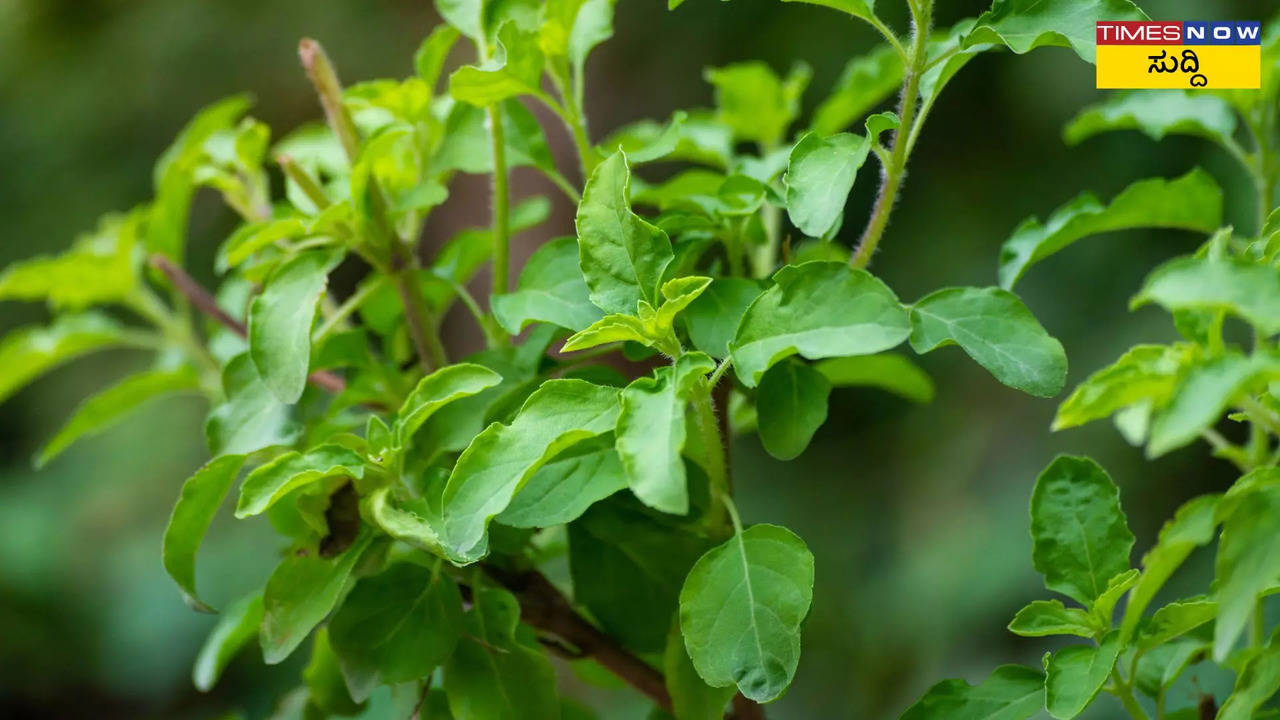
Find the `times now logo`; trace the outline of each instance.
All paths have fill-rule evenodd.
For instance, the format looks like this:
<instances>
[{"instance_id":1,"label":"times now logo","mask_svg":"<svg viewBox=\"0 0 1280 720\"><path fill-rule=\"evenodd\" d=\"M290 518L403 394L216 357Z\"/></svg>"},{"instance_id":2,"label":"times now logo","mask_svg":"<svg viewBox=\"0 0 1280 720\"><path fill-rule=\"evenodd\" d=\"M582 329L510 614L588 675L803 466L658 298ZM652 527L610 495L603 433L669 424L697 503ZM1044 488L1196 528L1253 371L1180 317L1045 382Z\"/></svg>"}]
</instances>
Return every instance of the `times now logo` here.
<instances>
[{"instance_id":1,"label":"times now logo","mask_svg":"<svg viewBox=\"0 0 1280 720\"><path fill-rule=\"evenodd\" d=\"M1233 22L1152 22L1130 21L1098 21L1096 25L1096 40L1098 45L1153 45L1166 44L1225 45L1260 45L1261 23L1257 21Z\"/></svg>"}]
</instances>

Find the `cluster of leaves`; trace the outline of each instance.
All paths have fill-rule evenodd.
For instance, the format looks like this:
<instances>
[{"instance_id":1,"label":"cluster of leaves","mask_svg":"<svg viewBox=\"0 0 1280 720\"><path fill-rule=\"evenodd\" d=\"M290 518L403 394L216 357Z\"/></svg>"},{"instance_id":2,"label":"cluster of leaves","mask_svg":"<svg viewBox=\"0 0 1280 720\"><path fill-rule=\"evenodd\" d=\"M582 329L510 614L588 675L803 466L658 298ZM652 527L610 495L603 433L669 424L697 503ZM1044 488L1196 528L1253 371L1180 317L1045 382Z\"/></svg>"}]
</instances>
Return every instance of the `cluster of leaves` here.
<instances>
[{"instance_id":1,"label":"cluster of leaves","mask_svg":"<svg viewBox=\"0 0 1280 720\"><path fill-rule=\"evenodd\" d=\"M1239 160L1257 195L1258 232L1245 238L1221 224L1222 196L1213 180L1199 169L1173 180L1137 181L1106 205L1086 193L1055 211L1046 223L1027 219L1003 246L998 270L1002 286L1011 287L1031 265L1087 235L1141 225L1211 233L1195 254L1167 261L1148 276L1131 306L1156 305L1169 312L1182 340L1171 344L1139 344L1080 384L1059 407L1053 426L1061 430L1111 416L1123 436L1153 458L1202 438L1244 474L1224 493L1192 498L1166 523L1138 569L1130 566L1134 540L1120 506L1118 489L1104 470L1089 458L1059 457L1038 477L1030 504L1034 562L1048 589L1079 603L1070 607L1058 599L1034 601L1017 613L1008 629L1021 636L1077 636L1092 643L1068 645L1044 656L1043 669L1004 665L976 687L956 679L935 685L904 718L1029 718L1044 710L1060 720L1077 717L1103 692L1114 695L1132 717L1234 720L1274 716L1280 684L1280 642L1267 628L1264 600L1280 587L1280 364L1274 339L1280 327L1280 212L1273 210L1278 173L1276 104L1280 103L1280 21L1272 21L1263 37L1263 85L1261 91L1137 92L1117 95L1081 112L1065 129L1065 140L1074 144L1105 131L1138 130L1157 140L1169 134L1190 134L1212 141ZM1147 613L1169 580L1194 550L1216 542L1215 579L1205 594L1174 599ZM1220 705L1214 695L1172 691L1179 679L1198 663L1212 663L1236 676L1233 691ZM1236 138L1241 126L1249 144L1247 151Z\"/></svg>"},{"instance_id":2,"label":"cluster of leaves","mask_svg":"<svg viewBox=\"0 0 1280 720\"><path fill-rule=\"evenodd\" d=\"M593 146L583 110L587 56L612 34L613 0L437 0L443 24L421 44L412 78L343 85L319 44L304 39L299 54L327 118L275 141L238 96L201 111L156 166L154 200L116 216L61 255L14 264L0 276L0 299L45 300L58 317L49 325L19 329L0 342L0 399L68 359L109 347L150 350L154 366L88 399L38 457L41 463L163 393L198 391L212 404L205 429L212 459L185 482L164 537L164 565L193 609L213 610L196 590L196 552L217 511L241 475L235 517L266 516L283 539L280 563L258 592L227 605L196 662L195 685L207 690L241 649L257 640L266 663L280 663L311 638L303 685L281 703L278 716L549 718L590 714L557 691L549 651L606 667L680 720L756 715L792 683L814 582L814 559L799 536L777 525L743 525L734 506L726 446L732 435L757 432L766 451L785 460L801 454L825 419L832 388L870 384L927 403L933 384L905 355L887 352L906 342L916 354L955 344L1003 384L1039 396L1055 396L1066 381L1066 355L1010 288L1027 267L1088 234L1136 226L1211 231L1221 225L1221 193L1205 173L1139 182L1105 206L1090 195L1018 230L1002 252L999 287L946 287L907 304L866 268L888 221L912 147L941 89L978 53L1062 45L1091 61L1095 20L1146 18L1129 0L998 0L989 13L934 32L931 0L909 0L913 32L900 37L875 15L870 0L811 0L872 24L886 43L852 62L806 127L795 130L810 72L800 63L783 78L758 61L708 70L716 107L630 124ZM1263 456L1277 406L1266 387L1275 365L1264 338L1280 328L1280 283L1268 234L1247 243L1220 232L1200 256L1160 270L1139 298L1174 309L1189 343L1140 353L1090 380L1063 405L1062 427L1120 411L1128 433L1160 452L1204 433L1224 408L1241 404L1262 439L1221 452L1248 462ZM1037 566L1089 611L1045 603L1022 623L1040 629L1057 612L1106 648L1066 654L1050 674L1083 707L1123 654L1138 662L1134 629L1110 631L1110 611L1124 591L1161 584L1128 569L1128 537L1105 474L1077 461L1061 461L1039 492ZM1183 97L1184 118L1170 122L1159 98L1129 98L1084 112L1067 133L1071 139L1122 127L1206 135L1230 147L1261 183L1275 178L1275 164L1236 146L1223 106L1273 130L1274 113L1248 94ZM216 190L244 221L217 251L218 292L208 295L182 268L189 206L200 187ZM510 204L509 173L530 167L577 204L576 233L540 246L510 286L510 235L547 221L546 197ZM456 173L492 175L493 224L460 232L425 263L417 246ZM939 686L912 712L938 713L1026 688L1020 709L1045 685L1038 671L1002 670L977 693L961 683ZM882 189L855 251L835 243L857 172L872 154L882 163ZM1076 500L1109 541L1106 567L1079 567L1078 543L1059 525ZM488 347L454 363L438 333L439 318L456 306L472 316ZM558 168L530 103L542 104L575 141L582 184ZM1234 642L1239 601L1270 586L1251 568L1248 584L1208 613ZM1254 323L1261 339L1248 356L1220 339L1225 314ZM340 304L327 295L328 277L343 263L368 273ZM456 44L470 44L476 61L443 76ZM482 304L467 286L488 265L493 290ZM283 196L273 198L269 155L284 175ZM900 87L898 112L870 113ZM677 170L663 177L638 171L658 161ZM1249 513L1255 533L1274 526ZM1203 396L1223 397L1207 416Z\"/></svg>"}]
</instances>

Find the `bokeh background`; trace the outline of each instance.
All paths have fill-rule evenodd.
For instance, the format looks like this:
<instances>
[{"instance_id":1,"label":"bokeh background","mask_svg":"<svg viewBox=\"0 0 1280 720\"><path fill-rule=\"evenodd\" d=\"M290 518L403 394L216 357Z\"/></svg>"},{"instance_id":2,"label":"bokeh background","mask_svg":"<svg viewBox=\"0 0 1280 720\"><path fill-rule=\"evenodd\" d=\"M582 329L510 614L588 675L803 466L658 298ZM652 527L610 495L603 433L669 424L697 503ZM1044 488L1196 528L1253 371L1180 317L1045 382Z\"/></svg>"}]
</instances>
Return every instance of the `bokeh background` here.
<instances>
[{"instance_id":1,"label":"bokeh background","mask_svg":"<svg viewBox=\"0 0 1280 720\"><path fill-rule=\"evenodd\" d=\"M1149 463L1105 422L1053 435L1047 431L1056 404L1005 389L953 347L919 360L938 382L937 400L922 407L870 390L837 390L828 421L805 456L787 464L773 460L750 438L732 448L745 519L785 523L805 538L817 557L818 583L796 684L770 711L770 718L893 718L934 681L951 676L976 681L1003 662L1037 663L1048 643L1019 639L1003 629L1018 607L1045 594L1031 566L1026 507L1035 475L1057 452L1089 453L1113 473L1138 541L1135 563L1175 507L1190 496L1228 486L1232 469L1197 445ZM0 407L0 717L214 718L236 708L263 718L277 695L299 681L297 662L266 669L252 652L243 654L214 693L202 696L190 686L189 665L214 619L188 611L160 567L160 535L180 483L204 458L201 400L183 397L156 403L110 432L81 443L40 473L29 460L85 395L138 366L138 356L97 354L53 373ZM5 0L0 9L0 263L64 247L102 213L149 198L152 162L196 108L245 89L257 97L256 113L280 134L320 112L296 63L296 41L305 34L323 40L347 81L410 73L412 52L437 19L426 0ZM1134 179L1205 167L1228 189L1227 220L1248 233L1256 227L1241 174L1226 155L1188 137L1154 142L1136 133L1114 134L1067 149L1059 130L1080 106L1098 99L1092 68L1064 49L1044 49L1022 57L993 52L972 62L940 99L911 162L909 180L873 269L907 301L946 284L994 285L997 248L1023 217L1046 214L1084 188L1108 198ZM675 14L653 0L619 0L615 37L592 56L587 104L595 139L628 121L712 102L701 68L758 57L782 71L799 59L815 69L804 107L811 110L831 86L847 58L872 46L873 32L823 9L773 0L689 1ZM1019 286L1029 306L1069 351L1071 386L1136 342L1172 339L1172 324L1157 310L1127 311L1127 300L1153 265L1195 247L1198 237L1172 232L1127 232L1091 239L1039 266ZM218 519L201 555L201 582L216 603L253 587L269 573L277 548L268 527ZM1141 4L1156 19L1256 19L1280 10L1273 0L1149 0ZM426 250L487 215L486 179L463 179L426 238ZM209 193L198 201L191 227L192 266L204 269L235 221ZM517 175L516 195L545 192L557 203L551 229L520 238L522 251L570 228L571 208L535 178ZM852 243L876 188L871 162L856 185L840 243ZM0 330L44 319L42 307L0 303ZM938 0L940 25L981 12L982 0ZM1176 581L1187 589L1205 588L1211 565L1204 553ZM643 711L612 692L600 717L643 717ZM906 25L901 2L881 0L882 14L899 29ZM1092 717L1121 717L1118 705L1103 699ZM1200 687L1221 690L1228 679L1199 672ZM450 343L477 343L451 321ZM548 124L554 145L569 151L559 127ZM1190 683L1175 703L1194 701Z\"/></svg>"}]
</instances>

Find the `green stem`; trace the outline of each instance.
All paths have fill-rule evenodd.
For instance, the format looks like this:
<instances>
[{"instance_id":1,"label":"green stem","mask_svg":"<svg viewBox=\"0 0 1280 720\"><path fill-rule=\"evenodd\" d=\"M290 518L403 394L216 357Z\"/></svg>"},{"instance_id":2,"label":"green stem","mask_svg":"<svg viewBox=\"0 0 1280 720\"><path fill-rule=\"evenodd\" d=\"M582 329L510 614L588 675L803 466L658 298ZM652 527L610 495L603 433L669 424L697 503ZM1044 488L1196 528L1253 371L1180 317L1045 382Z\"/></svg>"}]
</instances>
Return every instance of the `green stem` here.
<instances>
[{"instance_id":1,"label":"green stem","mask_svg":"<svg viewBox=\"0 0 1280 720\"><path fill-rule=\"evenodd\" d=\"M877 30L893 48L905 64L909 64L910 60L908 55L895 33L889 28L874 14L867 18L863 18Z\"/></svg>"},{"instance_id":2,"label":"green stem","mask_svg":"<svg viewBox=\"0 0 1280 720\"><path fill-rule=\"evenodd\" d=\"M1126 683L1122 685L1117 685L1112 691L1122 704L1127 712L1136 720L1149 720L1149 716L1138 703L1131 689Z\"/></svg>"},{"instance_id":3,"label":"green stem","mask_svg":"<svg viewBox=\"0 0 1280 720\"><path fill-rule=\"evenodd\" d=\"M890 153L889 163L884 169L881 187L869 220L850 262L853 268L866 268L882 237L900 190L913 137L916 127L913 123L919 98L919 85L927 60L928 41L931 9L930 2L918 3L912 2L911 7L913 19L913 43L899 106L900 127L895 132L893 148Z\"/></svg>"},{"instance_id":4,"label":"green stem","mask_svg":"<svg viewBox=\"0 0 1280 720\"><path fill-rule=\"evenodd\" d=\"M354 163L359 153L360 139L351 116L342 102L342 87L334 67L321 45L311 38L303 38L299 45L299 56L304 69L316 91L329 124L340 142L349 161Z\"/></svg>"},{"instance_id":5,"label":"green stem","mask_svg":"<svg viewBox=\"0 0 1280 720\"><path fill-rule=\"evenodd\" d=\"M589 178L596 164L597 159L586 130L583 108L583 84L580 78L571 77L571 71L562 63L552 65L549 75L562 102L558 103L544 97L543 102L562 120L572 136L578 154L584 184Z\"/></svg>"},{"instance_id":6,"label":"green stem","mask_svg":"<svg viewBox=\"0 0 1280 720\"><path fill-rule=\"evenodd\" d=\"M1254 648L1262 648L1266 643L1265 612L1264 600L1260 597L1256 602L1250 618L1250 646Z\"/></svg>"},{"instance_id":7,"label":"green stem","mask_svg":"<svg viewBox=\"0 0 1280 720\"><path fill-rule=\"evenodd\" d=\"M342 303L313 334L312 344L318 343L327 337L343 322L360 307L367 298L385 285L388 278L384 275L378 275L371 281L366 283Z\"/></svg>"},{"instance_id":8,"label":"green stem","mask_svg":"<svg viewBox=\"0 0 1280 720\"><path fill-rule=\"evenodd\" d=\"M447 365L447 359L438 335L435 320L421 293L421 289L415 279L416 262L411 258L398 257L394 263L392 276L405 311L405 322L423 370L428 373Z\"/></svg>"},{"instance_id":9,"label":"green stem","mask_svg":"<svg viewBox=\"0 0 1280 720\"><path fill-rule=\"evenodd\" d=\"M330 200L318 181L314 178L290 156L286 154L282 154L277 157L277 162L286 176L293 181L315 206L319 210L324 210L330 206Z\"/></svg>"},{"instance_id":10,"label":"green stem","mask_svg":"<svg viewBox=\"0 0 1280 720\"><path fill-rule=\"evenodd\" d=\"M505 137L501 114L500 106L496 104L487 106L493 161L492 186L493 264L492 294L503 294L509 291L509 256L510 252L509 183L507 161L505 149Z\"/></svg>"},{"instance_id":11,"label":"green stem","mask_svg":"<svg viewBox=\"0 0 1280 720\"><path fill-rule=\"evenodd\" d=\"M762 279L770 276L777 261L777 255L781 240L781 208L766 202L761 209L761 217L765 232L765 244L757 248L749 257L752 267L752 273L757 278ZM777 149L777 143L763 143L760 148L761 157L767 157Z\"/></svg>"},{"instance_id":12,"label":"green stem","mask_svg":"<svg viewBox=\"0 0 1280 720\"><path fill-rule=\"evenodd\" d=\"M704 468L708 475L712 496L730 497L732 493L732 485L728 470L727 450L725 440L722 436L712 396L713 382L703 381L700 387L695 390L692 402L695 415L694 420L704 452ZM716 513L714 509L708 512L707 521L710 529L717 534L722 533L726 527L726 516L722 513Z\"/></svg>"}]
</instances>

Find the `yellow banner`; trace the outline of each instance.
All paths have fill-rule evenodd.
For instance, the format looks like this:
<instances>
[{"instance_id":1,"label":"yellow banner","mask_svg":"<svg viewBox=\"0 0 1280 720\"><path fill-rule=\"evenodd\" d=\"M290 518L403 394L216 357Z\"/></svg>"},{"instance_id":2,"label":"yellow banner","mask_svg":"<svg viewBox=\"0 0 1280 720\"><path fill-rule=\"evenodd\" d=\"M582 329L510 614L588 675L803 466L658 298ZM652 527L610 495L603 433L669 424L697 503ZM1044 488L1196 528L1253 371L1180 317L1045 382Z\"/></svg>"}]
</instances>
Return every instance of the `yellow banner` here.
<instances>
[{"instance_id":1,"label":"yellow banner","mask_svg":"<svg viewBox=\"0 0 1280 720\"><path fill-rule=\"evenodd\" d=\"M1260 87L1261 49L1259 45L1116 45L1098 44L1097 49L1096 72L1097 88L1106 89L1150 88L1164 89L1185 88L1234 89L1256 89Z\"/></svg>"}]
</instances>

